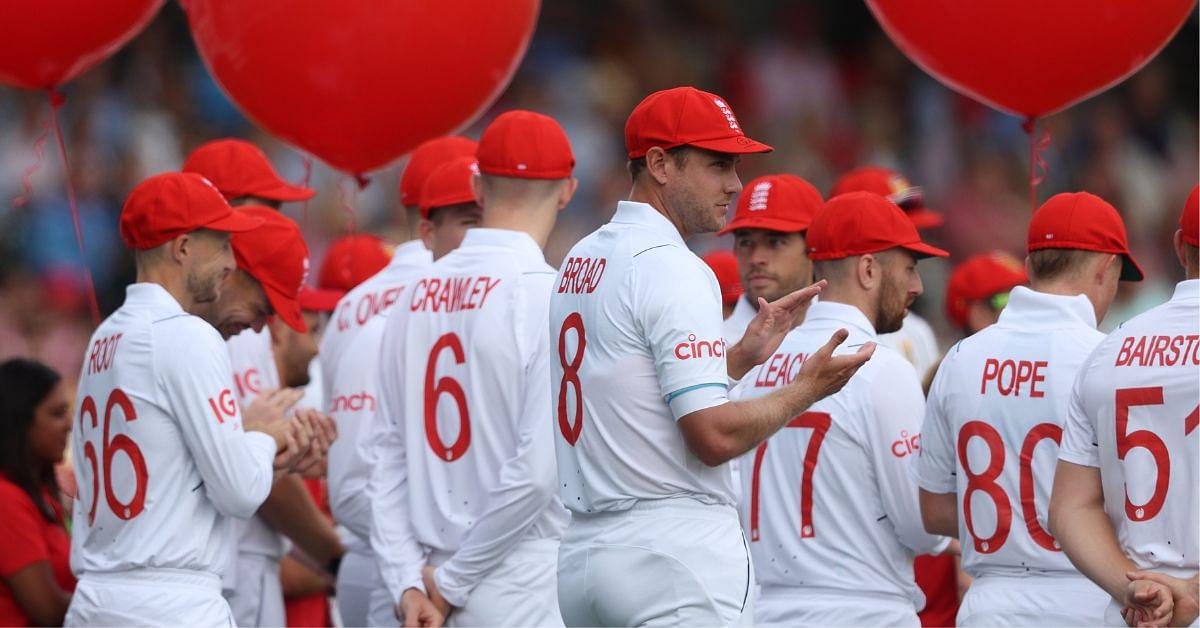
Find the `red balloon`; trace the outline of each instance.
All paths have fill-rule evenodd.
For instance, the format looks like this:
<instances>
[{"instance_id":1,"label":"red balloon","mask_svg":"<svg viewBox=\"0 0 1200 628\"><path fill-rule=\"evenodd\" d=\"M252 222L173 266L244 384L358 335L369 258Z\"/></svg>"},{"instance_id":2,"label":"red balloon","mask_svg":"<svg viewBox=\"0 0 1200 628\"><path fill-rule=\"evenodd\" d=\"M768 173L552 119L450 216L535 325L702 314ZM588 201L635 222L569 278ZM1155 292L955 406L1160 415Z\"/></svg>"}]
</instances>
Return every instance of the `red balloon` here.
<instances>
[{"instance_id":1,"label":"red balloon","mask_svg":"<svg viewBox=\"0 0 1200 628\"><path fill-rule=\"evenodd\" d=\"M7 0L3 4L4 17L0 21L0 83L31 89L51 89L71 80L113 54L142 30L162 6L163 0Z\"/></svg>"},{"instance_id":2,"label":"red balloon","mask_svg":"<svg viewBox=\"0 0 1200 628\"><path fill-rule=\"evenodd\" d=\"M359 174L384 166L428 139L455 131L471 122L489 106L509 82L530 41L541 2L533 0L184 0L197 48L213 76L245 114L271 133L344 171Z\"/></svg>"},{"instance_id":3,"label":"red balloon","mask_svg":"<svg viewBox=\"0 0 1200 628\"><path fill-rule=\"evenodd\" d=\"M895 44L916 64L948 86L997 109L1028 117L1044 115L1068 107L1116 84L1142 67L1164 47L1192 10L1196 0L866 0L869 7Z\"/></svg>"}]
</instances>

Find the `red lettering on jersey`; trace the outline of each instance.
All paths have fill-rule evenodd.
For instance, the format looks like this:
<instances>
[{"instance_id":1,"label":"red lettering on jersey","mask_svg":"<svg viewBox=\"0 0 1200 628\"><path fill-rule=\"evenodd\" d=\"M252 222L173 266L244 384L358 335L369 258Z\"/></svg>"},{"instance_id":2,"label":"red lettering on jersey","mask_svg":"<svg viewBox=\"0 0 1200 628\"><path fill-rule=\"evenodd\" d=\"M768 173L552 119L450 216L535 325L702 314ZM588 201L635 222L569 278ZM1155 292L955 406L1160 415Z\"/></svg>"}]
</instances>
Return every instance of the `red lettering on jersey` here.
<instances>
[{"instance_id":1,"label":"red lettering on jersey","mask_svg":"<svg viewBox=\"0 0 1200 628\"><path fill-rule=\"evenodd\" d=\"M906 430L902 430L900 434L900 439L895 441L891 445L891 453L898 458L903 458L910 454L917 453L920 451L920 433L910 436Z\"/></svg>"},{"instance_id":2,"label":"red lettering on jersey","mask_svg":"<svg viewBox=\"0 0 1200 628\"><path fill-rule=\"evenodd\" d=\"M607 263L605 258L591 259L593 258L571 257L564 263L560 282L557 289L557 293L592 294L598 286L604 273Z\"/></svg>"},{"instance_id":3,"label":"red lettering on jersey","mask_svg":"<svg viewBox=\"0 0 1200 628\"><path fill-rule=\"evenodd\" d=\"M683 360L718 357L723 357L724 353L725 343L723 339L719 339L711 341L703 340L697 340L696 334L689 334L687 341L677 344L674 349L674 354L677 359Z\"/></svg>"},{"instance_id":4,"label":"red lettering on jersey","mask_svg":"<svg viewBox=\"0 0 1200 628\"><path fill-rule=\"evenodd\" d=\"M334 396L331 412L356 412L364 410L376 411L376 399L366 391L363 391L355 394Z\"/></svg>"},{"instance_id":5,"label":"red lettering on jersey","mask_svg":"<svg viewBox=\"0 0 1200 628\"><path fill-rule=\"evenodd\" d=\"M226 417L232 418L236 416L237 412L237 407L231 391L228 389L223 389L216 399L209 397L208 402L215 416L219 423L223 424Z\"/></svg>"},{"instance_id":6,"label":"red lettering on jersey","mask_svg":"<svg viewBox=\"0 0 1200 628\"><path fill-rule=\"evenodd\" d=\"M988 358L985 363L981 380L980 394L986 394L989 381L995 383L996 391L1005 396L1017 396L1021 394L1021 386L1024 382L1029 384L1027 393L1029 397L1038 398L1044 397L1044 391L1038 389L1038 384L1045 382L1045 376L1041 370L1049 365L1047 361L1036 361Z\"/></svg>"},{"instance_id":7,"label":"red lettering on jersey","mask_svg":"<svg viewBox=\"0 0 1200 628\"><path fill-rule=\"evenodd\" d=\"M118 333L111 336L99 339L93 344L89 353L88 362L88 375L99 373L111 367L115 357L119 341L124 333Z\"/></svg>"},{"instance_id":8,"label":"red lettering on jersey","mask_svg":"<svg viewBox=\"0 0 1200 628\"><path fill-rule=\"evenodd\" d=\"M1200 365L1200 335L1192 335L1125 337L1116 357L1114 367L1152 367L1189 366Z\"/></svg>"},{"instance_id":9,"label":"red lettering on jersey","mask_svg":"<svg viewBox=\"0 0 1200 628\"><path fill-rule=\"evenodd\" d=\"M502 280L485 276L473 277L463 277L435 278L423 279L419 281L410 302L410 311L445 312L450 313L454 312L481 309L490 293Z\"/></svg>"},{"instance_id":10,"label":"red lettering on jersey","mask_svg":"<svg viewBox=\"0 0 1200 628\"><path fill-rule=\"evenodd\" d=\"M238 396L243 399L252 394L257 394L261 392L261 381L259 373L256 368L251 368L242 373L234 373L235 384L238 389Z\"/></svg>"},{"instance_id":11,"label":"red lettering on jersey","mask_svg":"<svg viewBox=\"0 0 1200 628\"><path fill-rule=\"evenodd\" d=\"M808 356L802 353L793 354L785 353L776 353L764 363L763 368L759 369L754 385L756 387L775 387L791 383L798 376L800 368Z\"/></svg>"}]
</instances>

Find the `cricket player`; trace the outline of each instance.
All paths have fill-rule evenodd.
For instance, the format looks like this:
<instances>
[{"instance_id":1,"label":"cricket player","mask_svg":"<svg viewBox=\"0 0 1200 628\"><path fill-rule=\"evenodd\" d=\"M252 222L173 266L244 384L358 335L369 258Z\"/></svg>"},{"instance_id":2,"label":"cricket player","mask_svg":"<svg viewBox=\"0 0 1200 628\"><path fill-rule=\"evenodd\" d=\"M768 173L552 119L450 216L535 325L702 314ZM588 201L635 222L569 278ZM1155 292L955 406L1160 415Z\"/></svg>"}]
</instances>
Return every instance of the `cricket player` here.
<instances>
[{"instance_id":1,"label":"cricket player","mask_svg":"<svg viewBox=\"0 0 1200 628\"><path fill-rule=\"evenodd\" d=\"M79 581L66 618L66 625L232 625L232 614L221 593L221 576L236 540L231 518L250 516L266 498L276 474L293 468L310 447L306 423L283 421L280 412L265 420L244 418L231 390L232 373L224 346L213 326L186 312L196 304L214 302L235 265L228 234L257 228L261 219L234 211L208 181L196 174L167 173L147 179L134 189L121 211L121 237L135 253L138 282L128 287L126 302L100 325L89 342L76 399L80 422L72 443L78 492L74 505L71 563Z\"/></svg>"},{"instance_id":2,"label":"cricket player","mask_svg":"<svg viewBox=\"0 0 1200 628\"><path fill-rule=\"evenodd\" d=\"M439 214L422 219L420 211L420 190L433 169L457 158L474 156L477 143L461 136L444 136L427 141L412 152L401 178L400 193L403 213L395 232L409 238L397 246L384 269L349 290L337 305L320 347L327 410L337 423L341 438L330 448L328 478L330 506L336 521L350 531L346 555L337 574L338 607L346 625L396 626L395 605L383 582L375 554L370 545L370 505L365 492L371 466L359 441L378 411L379 348L386 313L405 296L409 276L433 262L428 246L419 237L422 220L430 223L425 232L431 235L444 229L464 230L472 223ZM359 259L373 255L367 249L352 252Z\"/></svg>"},{"instance_id":3,"label":"cricket player","mask_svg":"<svg viewBox=\"0 0 1200 628\"><path fill-rule=\"evenodd\" d=\"M1070 397L1050 508L1049 526L1073 564L1111 597L1104 612L1107 625L1147 623L1177 626L1197 625L1200 497L1197 491L1200 469L1197 426L1200 413L1200 215L1198 188L1193 188L1173 239L1176 255L1186 274L1169 301L1124 323L1100 343L1083 364Z\"/></svg>"},{"instance_id":4,"label":"cricket player","mask_svg":"<svg viewBox=\"0 0 1200 628\"><path fill-rule=\"evenodd\" d=\"M550 390L551 343L545 332L554 273L541 252L559 213L569 202L578 184L571 174L575 161L566 134L551 117L519 109L504 113L489 125L480 138L475 192L483 209L482 226L467 232L461 246L410 279L409 295L388 314L382 345L380 412L370 490L374 520L371 539L386 568L388 585L401 603L400 613L413 624L412 590L423 591L450 625L561 626L556 583L558 544L568 516L557 495Z\"/></svg>"},{"instance_id":5,"label":"cricket player","mask_svg":"<svg viewBox=\"0 0 1200 628\"><path fill-rule=\"evenodd\" d=\"M962 331L964 337L968 337L997 322L1015 287L1027 284L1029 280L1022 262L1004 251L991 251L971 256L953 269L947 283L945 308L947 319L958 329Z\"/></svg>"},{"instance_id":6,"label":"cricket player","mask_svg":"<svg viewBox=\"0 0 1200 628\"><path fill-rule=\"evenodd\" d=\"M735 216L717 235L732 233L734 237L733 252L737 259L741 284L745 291L724 326L725 343L738 343L757 311L759 299L771 302L812 283L812 266L806 255L805 233L814 215L822 206L824 201L815 187L800 177L787 173L760 177L749 182L738 198Z\"/></svg>"},{"instance_id":7,"label":"cricket player","mask_svg":"<svg viewBox=\"0 0 1200 628\"><path fill-rule=\"evenodd\" d=\"M1076 571L1047 527L1047 511L1071 388L1080 366L1104 336L1097 328L1115 297L1120 280L1140 281L1143 275L1127 249L1124 225L1116 209L1098 197L1082 192L1054 195L1034 213L1028 231L1027 269L1031 287L1016 286L997 323L956 344L948 353L934 380L922 433L919 473L923 516L927 530L960 538L964 570L975 578L960 607L956 624L966 626L1023 625L1095 625L1103 622L1104 592Z\"/></svg>"},{"instance_id":8,"label":"cricket player","mask_svg":"<svg viewBox=\"0 0 1200 628\"><path fill-rule=\"evenodd\" d=\"M223 138L204 143L190 153L182 168L182 172L192 172L207 177L234 207L250 204L267 206L279 210L284 202L306 201L316 196L316 191L307 187L289 183L279 175L261 149L249 142L234 138Z\"/></svg>"},{"instance_id":9,"label":"cricket player","mask_svg":"<svg viewBox=\"0 0 1200 628\"><path fill-rule=\"evenodd\" d=\"M898 172L883 167L867 166L847 172L837 180L830 194L831 197L854 191L867 191L883 196L900 207L918 229L936 228L945 222L941 214L926 207L923 190L913 185ZM907 315L901 329L889 334L880 334L879 342L898 351L913 364L921 381L936 368L941 355L936 336L928 323L920 316L910 311Z\"/></svg>"},{"instance_id":10,"label":"cricket player","mask_svg":"<svg viewBox=\"0 0 1200 628\"><path fill-rule=\"evenodd\" d=\"M791 625L920 625L916 614L925 601L913 578L912 560L916 554L939 553L950 545L950 539L927 533L922 526L915 483L908 473L917 455L924 404L921 387L910 364L895 351L882 346L845 388L797 414L780 431L741 458L743 499L739 507L762 590L756 609L755 623ZM873 343L877 335L899 328L908 305L923 291L916 266L919 259L947 254L920 241L917 230L896 205L874 193L856 192L833 198L813 218L807 234L808 256L813 260L816 276L827 281L819 302L811 305L804 323L789 334L771 357L748 375L734 392L735 398L753 400L787 387L833 331L848 328L847 349Z\"/></svg>"},{"instance_id":11,"label":"cricket player","mask_svg":"<svg viewBox=\"0 0 1200 628\"><path fill-rule=\"evenodd\" d=\"M732 197L742 189L735 169L741 154L767 152L771 148L746 136L728 103L720 97L688 86L653 93L640 103L627 121L625 135L633 186L629 200L620 202L611 221L573 246L554 281L550 309L551 383L559 492L572 517L559 552L558 597L567 625L725 625L751 621L748 611L754 586L750 560L738 521L728 461L749 450L821 398L840 388L871 355L871 346L851 356L831 357L832 349L846 337L841 330L805 365L794 384L762 398L738 403L728 401L727 386L773 352L803 306L821 289L819 283L762 306L740 343L727 347L723 339L719 291L711 271L686 247L685 238L722 229Z\"/></svg>"}]
</instances>

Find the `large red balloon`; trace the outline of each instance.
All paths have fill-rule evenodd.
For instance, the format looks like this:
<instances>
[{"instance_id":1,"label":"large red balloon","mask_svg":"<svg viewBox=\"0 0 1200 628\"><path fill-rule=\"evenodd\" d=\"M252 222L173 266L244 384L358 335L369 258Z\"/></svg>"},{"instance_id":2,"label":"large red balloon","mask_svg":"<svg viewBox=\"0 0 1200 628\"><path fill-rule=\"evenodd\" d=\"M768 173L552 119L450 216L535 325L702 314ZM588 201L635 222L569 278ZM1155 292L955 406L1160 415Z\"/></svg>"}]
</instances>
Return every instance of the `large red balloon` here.
<instances>
[{"instance_id":1,"label":"large red balloon","mask_svg":"<svg viewBox=\"0 0 1200 628\"><path fill-rule=\"evenodd\" d=\"M453 131L473 121L495 99L510 80L530 41L540 0L184 0L196 44L211 73L244 113L273 134L342 170L358 174L386 165L423 141Z\"/></svg>"},{"instance_id":2,"label":"large red balloon","mask_svg":"<svg viewBox=\"0 0 1200 628\"><path fill-rule=\"evenodd\" d=\"M919 66L952 88L1000 110L1025 116L1037 116L1051 113L1081 101L1123 80L1153 58L1178 30L1193 8L1196 0L867 0L868 5L892 40Z\"/></svg>"},{"instance_id":3,"label":"large red balloon","mask_svg":"<svg viewBox=\"0 0 1200 628\"><path fill-rule=\"evenodd\" d=\"M4 15L0 19L0 83L31 89L51 89L71 80L114 53L143 29L161 7L164 0L5 0L0 8Z\"/></svg>"}]
</instances>

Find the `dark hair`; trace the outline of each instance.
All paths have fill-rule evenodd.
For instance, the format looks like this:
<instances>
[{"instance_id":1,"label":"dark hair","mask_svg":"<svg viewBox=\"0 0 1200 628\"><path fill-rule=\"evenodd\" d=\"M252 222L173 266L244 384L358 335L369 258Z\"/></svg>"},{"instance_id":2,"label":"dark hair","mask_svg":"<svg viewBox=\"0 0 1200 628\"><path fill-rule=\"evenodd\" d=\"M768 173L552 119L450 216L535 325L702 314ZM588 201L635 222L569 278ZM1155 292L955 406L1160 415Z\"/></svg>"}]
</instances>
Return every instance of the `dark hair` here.
<instances>
[{"instance_id":1,"label":"dark hair","mask_svg":"<svg viewBox=\"0 0 1200 628\"><path fill-rule=\"evenodd\" d=\"M677 168L682 168L687 161L689 145L684 144L667 149L665 152L672 157ZM641 174L647 167L645 156L628 161L628 168L632 181L636 182Z\"/></svg>"},{"instance_id":2,"label":"dark hair","mask_svg":"<svg viewBox=\"0 0 1200 628\"><path fill-rule=\"evenodd\" d=\"M42 363L27 359L17 358L0 363L0 470L14 483L27 493L49 522L58 522L59 518L56 512L44 498L43 489L48 488L55 500L59 497L60 492L53 466L37 467L31 458L27 436L35 417L35 408L43 402L61 378L57 372Z\"/></svg>"},{"instance_id":3,"label":"dark hair","mask_svg":"<svg viewBox=\"0 0 1200 628\"><path fill-rule=\"evenodd\" d=\"M1044 281L1054 280L1078 269L1092 253L1086 250L1049 248L1033 251L1029 253L1031 275L1035 278Z\"/></svg>"}]
</instances>

